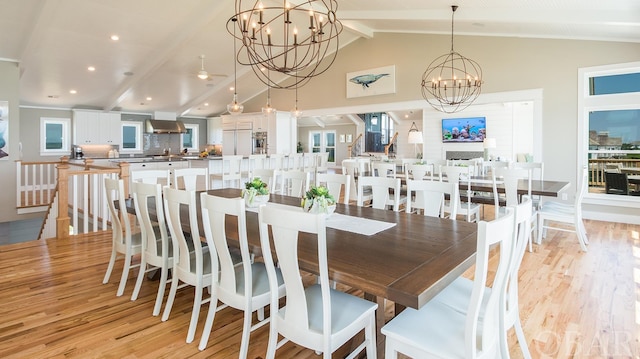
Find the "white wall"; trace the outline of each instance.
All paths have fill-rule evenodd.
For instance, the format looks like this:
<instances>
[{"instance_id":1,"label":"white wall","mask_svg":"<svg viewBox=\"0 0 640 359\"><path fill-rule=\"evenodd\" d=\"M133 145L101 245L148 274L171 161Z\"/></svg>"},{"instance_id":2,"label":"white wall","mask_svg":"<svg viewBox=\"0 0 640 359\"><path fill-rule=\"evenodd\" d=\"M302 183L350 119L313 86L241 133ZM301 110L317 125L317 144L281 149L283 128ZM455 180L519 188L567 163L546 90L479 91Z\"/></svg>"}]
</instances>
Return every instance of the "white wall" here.
<instances>
[{"instance_id":1,"label":"white wall","mask_svg":"<svg viewBox=\"0 0 640 359\"><path fill-rule=\"evenodd\" d=\"M483 143L442 143L441 119L467 117L486 117L487 137L495 138L497 147L489 151L493 157L501 157L515 162L517 153L534 153L533 122L533 102L510 102L505 103L471 106L465 110L454 114L445 114L431 110L425 111L423 115L425 158L446 159L446 151L471 151L484 152Z\"/></svg>"}]
</instances>

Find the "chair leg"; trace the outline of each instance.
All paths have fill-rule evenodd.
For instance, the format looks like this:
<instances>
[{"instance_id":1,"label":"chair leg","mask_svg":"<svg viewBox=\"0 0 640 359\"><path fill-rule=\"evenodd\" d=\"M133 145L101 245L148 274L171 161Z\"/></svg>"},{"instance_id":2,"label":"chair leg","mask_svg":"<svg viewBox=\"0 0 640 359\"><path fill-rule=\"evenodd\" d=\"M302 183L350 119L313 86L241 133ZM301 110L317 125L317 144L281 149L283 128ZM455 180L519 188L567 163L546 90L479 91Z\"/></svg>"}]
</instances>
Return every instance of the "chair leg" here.
<instances>
[{"instance_id":1,"label":"chair leg","mask_svg":"<svg viewBox=\"0 0 640 359\"><path fill-rule=\"evenodd\" d=\"M365 341L367 342L366 347L366 354L367 358L376 358L377 354L376 328L375 315L370 315L369 323L365 329Z\"/></svg>"},{"instance_id":2,"label":"chair leg","mask_svg":"<svg viewBox=\"0 0 640 359\"><path fill-rule=\"evenodd\" d=\"M196 285L195 290L194 303L192 311L191 319L188 331L186 342L189 343L193 342L195 336L200 309L202 301L203 287Z\"/></svg>"},{"instance_id":3,"label":"chair leg","mask_svg":"<svg viewBox=\"0 0 640 359\"><path fill-rule=\"evenodd\" d=\"M586 232L584 231L584 227L581 221L579 223L575 223L576 230L576 234L578 238L582 251L587 252L586 244L588 243L587 237L586 236Z\"/></svg>"},{"instance_id":4,"label":"chair leg","mask_svg":"<svg viewBox=\"0 0 640 359\"><path fill-rule=\"evenodd\" d=\"M242 334L240 351L239 356L240 359L246 359L248 351L248 348L251 330L252 312L250 308L245 308L244 313L243 329ZM263 310L265 308L260 308Z\"/></svg>"},{"instance_id":5,"label":"chair leg","mask_svg":"<svg viewBox=\"0 0 640 359\"><path fill-rule=\"evenodd\" d=\"M206 319L205 324L201 338L198 348L201 351L205 349L208 343L208 341L214 321L217 308L217 302L218 302L216 294L212 293L209 304L209 308Z\"/></svg>"},{"instance_id":6,"label":"chair leg","mask_svg":"<svg viewBox=\"0 0 640 359\"><path fill-rule=\"evenodd\" d=\"M531 355L528 347L520 321L519 316L518 317L514 325L514 327L516 334L524 359L531 359Z\"/></svg>"},{"instance_id":7,"label":"chair leg","mask_svg":"<svg viewBox=\"0 0 640 359\"><path fill-rule=\"evenodd\" d=\"M544 233L544 219L543 217L539 215L538 220L537 231L538 231L537 235L537 239L536 242L538 245L541 244L542 237Z\"/></svg>"},{"instance_id":8,"label":"chair leg","mask_svg":"<svg viewBox=\"0 0 640 359\"><path fill-rule=\"evenodd\" d=\"M388 338L387 338L385 342L385 358L388 359L397 359L398 353L394 348L393 341Z\"/></svg>"},{"instance_id":9,"label":"chair leg","mask_svg":"<svg viewBox=\"0 0 640 359\"><path fill-rule=\"evenodd\" d=\"M146 270L147 266L145 257L144 252L141 258L141 260L140 267L138 273L137 278L132 295L131 296L131 301L135 301L137 299L143 280Z\"/></svg>"},{"instance_id":10,"label":"chair leg","mask_svg":"<svg viewBox=\"0 0 640 359\"><path fill-rule=\"evenodd\" d=\"M117 296L121 296L123 295L126 284L131 266L132 258L131 254L127 253L126 255L125 253L125 258L121 277L119 286L117 292Z\"/></svg>"},{"instance_id":11,"label":"chair leg","mask_svg":"<svg viewBox=\"0 0 640 359\"><path fill-rule=\"evenodd\" d=\"M274 316L277 315L277 309L270 309L271 313L270 312L271 319L269 333L268 345L266 354L265 359L274 359L277 347L278 333L274 324Z\"/></svg>"},{"instance_id":12,"label":"chair leg","mask_svg":"<svg viewBox=\"0 0 640 359\"><path fill-rule=\"evenodd\" d=\"M160 313L166 287L168 275L168 267L161 267L161 276L155 303L153 312L153 316L158 316Z\"/></svg>"},{"instance_id":13,"label":"chair leg","mask_svg":"<svg viewBox=\"0 0 640 359\"><path fill-rule=\"evenodd\" d=\"M172 279L171 286L169 294L163 315L161 320L164 321L168 320L172 307L176 294L178 285L179 283L179 279L175 277L176 274L174 270L173 273L173 277Z\"/></svg>"},{"instance_id":14,"label":"chair leg","mask_svg":"<svg viewBox=\"0 0 640 359\"><path fill-rule=\"evenodd\" d=\"M107 270L106 272L102 284L107 284L110 278L111 273L112 273L116 258L117 254L114 247L112 251Z\"/></svg>"}]
</instances>

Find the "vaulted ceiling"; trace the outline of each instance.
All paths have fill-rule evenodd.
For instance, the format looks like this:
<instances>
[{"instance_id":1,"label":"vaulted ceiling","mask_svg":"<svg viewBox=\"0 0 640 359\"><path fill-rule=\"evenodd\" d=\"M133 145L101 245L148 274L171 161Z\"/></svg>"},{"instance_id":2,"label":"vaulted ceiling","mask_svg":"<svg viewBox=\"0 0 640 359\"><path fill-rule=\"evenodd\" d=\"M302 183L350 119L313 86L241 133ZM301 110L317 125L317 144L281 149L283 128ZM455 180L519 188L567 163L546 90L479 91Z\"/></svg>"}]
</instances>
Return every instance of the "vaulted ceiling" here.
<instances>
[{"instance_id":1,"label":"vaulted ceiling","mask_svg":"<svg viewBox=\"0 0 640 359\"><path fill-rule=\"evenodd\" d=\"M226 23L233 13L234 0L0 0L0 60L19 62L20 71L20 93L21 105L69 108L80 107L148 113L156 111L176 112L178 116L209 116L222 114L231 100L234 68L233 41L226 29ZM602 40L640 43L640 0L459 0L460 10L456 14L456 34ZM337 16L345 26L340 42L346 44L359 37L373 37L382 32L449 34L451 24L451 2L442 0L339 0ZM241 100L245 101L263 92L265 87L248 68L238 66L238 88L242 90ZM200 55L205 55L204 67L212 76L204 81L196 76L201 67ZM110 40L111 35L119 35L119 41ZM87 70L91 65L96 71Z\"/></svg>"}]
</instances>

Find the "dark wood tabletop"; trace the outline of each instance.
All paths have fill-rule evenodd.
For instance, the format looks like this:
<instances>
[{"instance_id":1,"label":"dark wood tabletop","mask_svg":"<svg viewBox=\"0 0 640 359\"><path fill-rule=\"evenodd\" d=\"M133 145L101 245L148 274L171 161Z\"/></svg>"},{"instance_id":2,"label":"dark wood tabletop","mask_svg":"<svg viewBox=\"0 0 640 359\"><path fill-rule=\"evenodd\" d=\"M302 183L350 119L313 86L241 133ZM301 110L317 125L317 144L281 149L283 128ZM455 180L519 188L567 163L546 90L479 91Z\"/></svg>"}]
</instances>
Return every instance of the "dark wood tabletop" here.
<instances>
[{"instance_id":1,"label":"dark wood tabletop","mask_svg":"<svg viewBox=\"0 0 640 359\"><path fill-rule=\"evenodd\" d=\"M338 203L336 213L396 223L394 227L370 236L363 235L327 228L328 261L330 278L338 282L361 290L370 295L391 300L402 306L420 308L443 288L474 264L476 248L476 224L429 217L414 214L347 205ZM317 249L314 241L304 240L305 234L301 234L299 245L299 257L301 269L318 274ZM250 246L260 247L257 213L247 211L247 229ZM300 198L271 194L270 202L299 206ZM240 197L240 189L208 190L209 194L224 197ZM227 235L233 237L235 221L229 221Z\"/></svg>"}]
</instances>

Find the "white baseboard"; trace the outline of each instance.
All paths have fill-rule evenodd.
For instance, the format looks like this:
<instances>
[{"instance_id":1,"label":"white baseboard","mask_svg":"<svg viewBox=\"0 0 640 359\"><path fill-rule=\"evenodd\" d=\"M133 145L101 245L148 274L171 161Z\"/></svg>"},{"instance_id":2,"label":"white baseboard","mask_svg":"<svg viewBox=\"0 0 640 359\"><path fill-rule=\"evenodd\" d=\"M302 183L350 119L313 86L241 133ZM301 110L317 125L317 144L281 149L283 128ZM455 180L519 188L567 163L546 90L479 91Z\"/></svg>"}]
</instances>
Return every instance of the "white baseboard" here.
<instances>
[{"instance_id":1,"label":"white baseboard","mask_svg":"<svg viewBox=\"0 0 640 359\"><path fill-rule=\"evenodd\" d=\"M596 211L587 211L583 210L583 218L586 219L596 220L609 222L613 222L624 223L629 224L640 225L640 216L615 213L611 213Z\"/></svg>"}]
</instances>

